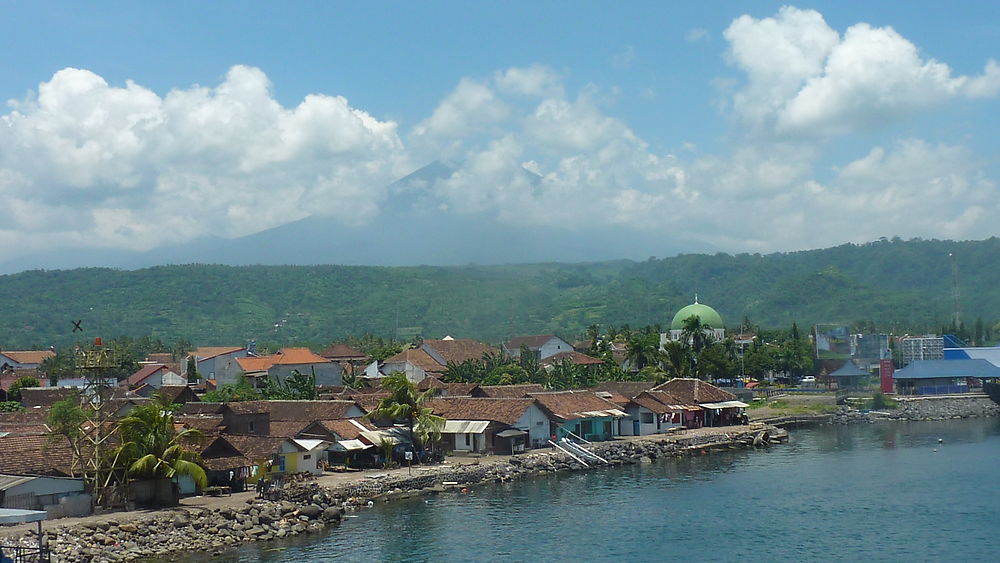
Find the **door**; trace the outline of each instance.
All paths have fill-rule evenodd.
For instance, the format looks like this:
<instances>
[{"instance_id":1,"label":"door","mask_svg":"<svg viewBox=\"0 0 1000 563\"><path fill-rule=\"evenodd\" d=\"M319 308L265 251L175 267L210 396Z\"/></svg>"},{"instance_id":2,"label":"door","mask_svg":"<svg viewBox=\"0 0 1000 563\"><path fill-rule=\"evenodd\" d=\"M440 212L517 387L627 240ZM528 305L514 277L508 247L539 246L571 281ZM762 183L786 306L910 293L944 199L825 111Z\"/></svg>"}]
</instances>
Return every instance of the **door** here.
<instances>
[{"instance_id":1,"label":"door","mask_svg":"<svg viewBox=\"0 0 1000 563\"><path fill-rule=\"evenodd\" d=\"M640 428L640 422L638 419L634 419L636 420L633 420L633 435L637 436L641 435Z\"/></svg>"}]
</instances>

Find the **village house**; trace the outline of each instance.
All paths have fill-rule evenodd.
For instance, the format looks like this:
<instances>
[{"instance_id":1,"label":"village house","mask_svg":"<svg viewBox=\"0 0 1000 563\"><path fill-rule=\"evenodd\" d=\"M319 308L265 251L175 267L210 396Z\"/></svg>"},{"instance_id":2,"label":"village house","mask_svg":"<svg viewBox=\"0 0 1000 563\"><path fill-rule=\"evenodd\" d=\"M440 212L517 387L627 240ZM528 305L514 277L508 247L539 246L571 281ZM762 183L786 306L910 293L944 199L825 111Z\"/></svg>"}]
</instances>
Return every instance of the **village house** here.
<instances>
[{"instance_id":1,"label":"village house","mask_svg":"<svg viewBox=\"0 0 1000 563\"><path fill-rule=\"evenodd\" d=\"M686 419L691 421L695 418L694 413L702 411L702 407L695 405L688 404L664 391L647 390L628 400L624 407L630 418L619 419L619 434L627 436L641 436L659 433L684 426ZM691 412L692 416L684 416Z\"/></svg>"},{"instance_id":2,"label":"village house","mask_svg":"<svg viewBox=\"0 0 1000 563\"><path fill-rule=\"evenodd\" d=\"M238 346L231 346L227 347L200 347L190 353L188 357L194 357L196 361L196 371L203 378L214 382L218 386L229 384L236 384L241 370L235 359L248 356L247 348ZM183 364L187 366L187 359Z\"/></svg>"},{"instance_id":3,"label":"village house","mask_svg":"<svg viewBox=\"0 0 1000 563\"><path fill-rule=\"evenodd\" d=\"M702 426L722 426L740 424L744 421L744 414L747 404L737 400L736 395L702 380L690 378L675 378L653 388L654 391L663 391L676 398L684 405L697 405L703 409L697 412L691 411L685 411L684 427L695 428Z\"/></svg>"},{"instance_id":4,"label":"village house","mask_svg":"<svg viewBox=\"0 0 1000 563\"><path fill-rule=\"evenodd\" d=\"M21 388L21 402L23 407L27 409L38 408L49 408L56 402L72 397L77 392L71 388L48 387Z\"/></svg>"},{"instance_id":5,"label":"village house","mask_svg":"<svg viewBox=\"0 0 1000 563\"><path fill-rule=\"evenodd\" d=\"M473 393L479 386L477 383L446 383L435 377L427 376L416 385L418 391L422 392L431 389L435 389L435 395L440 397L451 396L466 396L471 397Z\"/></svg>"},{"instance_id":6,"label":"village house","mask_svg":"<svg viewBox=\"0 0 1000 563\"><path fill-rule=\"evenodd\" d=\"M261 400L228 403L224 404L212 403L188 403L180 411L182 415L206 414L222 415L222 425L232 434L272 436L271 425L280 422L293 422L305 424L318 420L327 420L361 417L365 414L354 401L305 401L279 400L275 401Z\"/></svg>"},{"instance_id":7,"label":"village house","mask_svg":"<svg viewBox=\"0 0 1000 563\"><path fill-rule=\"evenodd\" d=\"M417 348L415 349L408 349L386 359L379 370L381 376L389 375L395 372L403 372L409 381L417 383L429 376L442 377L445 367L436 360L425 350Z\"/></svg>"},{"instance_id":8,"label":"village house","mask_svg":"<svg viewBox=\"0 0 1000 563\"><path fill-rule=\"evenodd\" d=\"M591 391L556 391L552 392L531 393L529 397L534 398L549 419L553 434L559 439L569 436L593 442L610 440L619 433L617 419L629 417L619 406L597 395Z\"/></svg>"},{"instance_id":9,"label":"village house","mask_svg":"<svg viewBox=\"0 0 1000 563\"><path fill-rule=\"evenodd\" d=\"M550 424L547 415L541 410L533 399L525 398L494 399L490 398L448 397L429 401L425 404L446 420L442 435L442 444L449 450L484 453L515 453L544 445L550 436Z\"/></svg>"},{"instance_id":10,"label":"village house","mask_svg":"<svg viewBox=\"0 0 1000 563\"><path fill-rule=\"evenodd\" d=\"M520 358L521 348L524 347L534 354L536 360L544 360L563 352L574 350L573 346L568 342L552 334L536 335L514 337L502 344L503 351L513 358Z\"/></svg>"},{"instance_id":11,"label":"village house","mask_svg":"<svg viewBox=\"0 0 1000 563\"><path fill-rule=\"evenodd\" d=\"M125 380L125 384L131 389L135 389L142 386L147 386L157 389L165 385L170 385L179 386L188 384L187 377L178 372L176 367L165 364L155 363L150 363L144 365Z\"/></svg>"},{"instance_id":12,"label":"village house","mask_svg":"<svg viewBox=\"0 0 1000 563\"><path fill-rule=\"evenodd\" d=\"M482 359L484 355L498 353L497 349L472 339L458 339L448 336L442 339L424 339L419 348L425 352L441 366L441 372L449 363L460 364L470 360L477 361Z\"/></svg>"},{"instance_id":13,"label":"village house","mask_svg":"<svg viewBox=\"0 0 1000 563\"><path fill-rule=\"evenodd\" d=\"M274 354L266 356L252 356L237 359L237 363L244 377L251 381L254 387L261 388L265 387L268 382L282 383L292 376L293 372L297 372L303 375L310 376L315 373L316 379L315 386L340 386L343 382L343 369L340 365L312 352L306 348L284 348Z\"/></svg>"},{"instance_id":14,"label":"village house","mask_svg":"<svg viewBox=\"0 0 1000 563\"><path fill-rule=\"evenodd\" d=\"M32 369L37 369L45 359L56 356L54 350L33 350L31 351L0 351L0 372L7 372L15 370Z\"/></svg>"}]
</instances>

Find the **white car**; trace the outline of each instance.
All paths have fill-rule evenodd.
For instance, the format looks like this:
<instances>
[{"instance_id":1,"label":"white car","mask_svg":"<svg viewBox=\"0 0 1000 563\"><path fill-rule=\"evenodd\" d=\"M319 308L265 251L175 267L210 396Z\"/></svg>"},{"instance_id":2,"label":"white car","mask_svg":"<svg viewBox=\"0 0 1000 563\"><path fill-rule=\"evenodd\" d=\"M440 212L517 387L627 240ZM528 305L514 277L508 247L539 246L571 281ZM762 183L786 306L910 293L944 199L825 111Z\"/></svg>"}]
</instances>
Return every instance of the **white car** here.
<instances>
[{"instance_id":1,"label":"white car","mask_svg":"<svg viewBox=\"0 0 1000 563\"><path fill-rule=\"evenodd\" d=\"M805 376L800 380L800 385L805 387L814 386L816 382L816 378L813 376Z\"/></svg>"}]
</instances>

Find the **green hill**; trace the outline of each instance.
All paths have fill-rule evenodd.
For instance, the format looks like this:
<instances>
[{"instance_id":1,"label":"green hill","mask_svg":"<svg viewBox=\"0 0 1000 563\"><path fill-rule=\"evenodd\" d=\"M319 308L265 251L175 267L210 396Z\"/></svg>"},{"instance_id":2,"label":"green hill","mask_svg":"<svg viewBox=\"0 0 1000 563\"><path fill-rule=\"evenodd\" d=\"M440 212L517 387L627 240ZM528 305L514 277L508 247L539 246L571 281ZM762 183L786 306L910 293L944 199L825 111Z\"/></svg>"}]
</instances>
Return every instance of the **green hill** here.
<instances>
[{"instance_id":1,"label":"green hill","mask_svg":"<svg viewBox=\"0 0 1000 563\"><path fill-rule=\"evenodd\" d=\"M793 253L686 255L638 263L626 261L592 263L443 267L265 266L236 267L205 265L165 266L132 271L94 268L60 271L32 271L0 276L0 346L7 349L66 345L93 337L148 336L169 342L185 339L197 344L239 344L253 337L263 343L320 345L345 336L369 333L385 336L419 334L427 337L460 336L495 342L510 334L555 332L571 339L591 324L638 326L669 322L674 312L695 297L717 309L732 327L746 316L763 327L786 328L795 320L802 327L818 322L872 322L884 330L934 331L950 320L952 305L952 264L948 253L955 253L960 274L961 307L966 321L981 317L991 325L1000 315L1000 238L982 241L895 240ZM84 333L72 333L75 320L83 320Z\"/></svg>"}]
</instances>

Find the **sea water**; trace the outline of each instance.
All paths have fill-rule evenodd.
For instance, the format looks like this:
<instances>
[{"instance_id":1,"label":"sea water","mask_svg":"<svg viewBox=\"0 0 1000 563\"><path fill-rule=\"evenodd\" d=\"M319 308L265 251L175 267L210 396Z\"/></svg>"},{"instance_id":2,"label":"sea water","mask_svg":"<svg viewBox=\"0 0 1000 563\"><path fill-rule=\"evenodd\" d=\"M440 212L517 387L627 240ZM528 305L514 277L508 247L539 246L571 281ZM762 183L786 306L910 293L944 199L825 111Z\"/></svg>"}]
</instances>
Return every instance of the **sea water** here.
<instances>
[{"instance_id":1,"label":"sea water","mask_svg":"<svg viewBox=\"0 0 1000 563\"><path fill-rule=\"evenodd\" d=\"M420 561L1000 561L1000 419L973 419L965 420L815 427L791 430L790 443L763 450L746 450L657 461L651 464L531 478L503 484L479 485L466 495L456 491L349 512L342 525L323 534L243 547L216 560L235 562Z\"/></svg>"}]
</instances>

